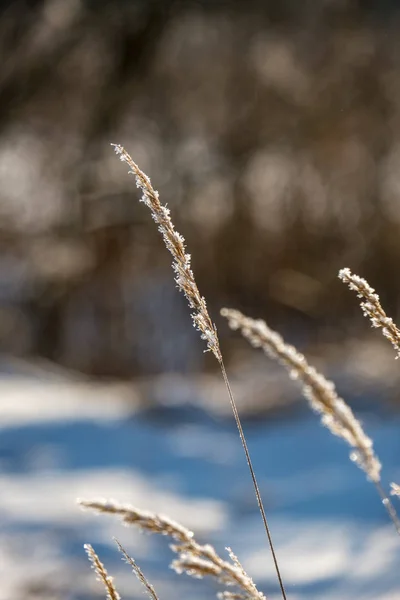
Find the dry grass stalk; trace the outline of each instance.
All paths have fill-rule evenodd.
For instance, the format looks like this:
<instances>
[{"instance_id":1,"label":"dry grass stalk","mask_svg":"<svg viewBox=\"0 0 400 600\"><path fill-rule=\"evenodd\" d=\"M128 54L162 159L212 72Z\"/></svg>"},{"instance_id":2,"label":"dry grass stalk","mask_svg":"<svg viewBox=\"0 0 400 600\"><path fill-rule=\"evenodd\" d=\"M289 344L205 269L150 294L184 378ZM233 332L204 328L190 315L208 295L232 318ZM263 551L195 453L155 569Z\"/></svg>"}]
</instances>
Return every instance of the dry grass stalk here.
<instances>
[{"instance_id":1,"label":"dry grass stalk","mask_svg":"<svg viewBox=\"0 0 400 600\"><path fill-rule=\"evenodd\" d=\"M147 579L140 568L137 564L133 559L133 558L129 556L123 547L118 540L114 538L116 543L126 562L132 567L133 571L140 582L144 587L152 600L158 600L158 597L153 587Z\"/></svg>"},{"instance_id":2,"label":"dry grass stalk","mask_svg":"<svg viewBox=\"0 0 400 600\"><path fill-rule=\"evenodd\" d=\"M107 571L96 553L93 548L90 544L85 544L84 548L87 553L92 566L96 573L100 582L102 582L107 592L107 600L122 600L114 585L112 577L108 575Z\"/></svg>"},{"instance_id":3,"label":"dry grass stalk","mask_svg":"<svg viewBox=\"0 0 400 600\"><path fill-rule=\"evenodd\" d=\"M234 586L239 589L238 597L248 600L266 600L264 595L258 591L252 580L245 571L235 555L229 550L232 563L222 559L211 545L200 545L195 539L191 531L167 517L138 509L132 506L120 504L113 501L97 500L99 501L79 500L80 505L85 508L93 510L99 513L105 513L119 516L125 524L138 526L142 530L151 533L157 533L171 537L174 541L170 548L179 556L172 562L171 567L178 573L184 572L193 577L198 578L209 576L221 583L228 586Z\"/></svg>"},{"instance_id":4,"label":"dry grass stalk","mask_svg":"<svg viewBox=\"0 0 400 600\"><path fill-rule=\"evenodd\" d=\"M381 464L374 452L371 439L364 432L360 423L355 417L349 406L337 394L333 383L329 381L314 368L308 364L304 356L293 347L285 343L282 337L277 333L271 330L263 320L255 320L247 317L237 310L229 309L222 309L221 314L228 319L229 326L233 329L240 329L244 337L255 347L261 347L268 356L275 359L287 369L291 378L297 380L301 383L303 393L313 409L322 415L322 422L333 434L342 438L355 449L350 456L366 473L369 478L375 482L380 481Z\"/></svg>"},{"instance_id":5,"label":"dry grass stalk","mask_svg":"<svg viewBox=\"0 0 400 600\"><path fill-rule=\"evenodd\" d=\"M268 356L276 360L286 368L291 378L300 381L303 393L313 409L322 415L322 423L329 428L332 433L342 438L354 448L350 455L351 460L364 470L368 477L374 484L385 508L397 531L400 536L400 521L393 505L382 487L380 480L381 463L374 453L372 441L364 432L360 423L344 400L337 395L334 384L309 365L303 355L298 352L296 348L285 343L282 337L277 333L271 330L263 320L255 320L247 317L237 310L223 308L221 312L222 316L226 317L231 328L235 330L240 329L244 337L255 347L261 347Z\"/></svg>"},{"instance_id":6,"label":"dry grass stalk","mask_svg":"<svg viewBox=\"0 0 400 600\"><path fill-rule=\"evenodd\" d=\"M347 267L339 271L339 278L344 282L348 284L350 289L356 291L359 298L365 299L360 304L365 317L369 318L373 327L382 329L383 334L392 344L396 352L396 358L400 357L400 331L395 324L392 319L387 316L380 303L378 294L376 294L374 289L370 286L366 280L352 273Z\"/></svg>"},{"instance_id":7,"label":"dry grass stalk","mask_svg":"<svg viewBox=\"0 0 400 600\"><path fill-rule=\"evenodd\" d=\"M205 300L200 294L191 269L191 256L187 254L183 237L175 229L170 217L170 212L168 208L161 205L158 192L152 187L149 177L144 173L140 169L123 147L116 144L112 144L120 160L127 163L135 177L137 187L141 189L143 195L141 199L150 210L167 247L173 257L173 269L176 275L175 280L179 289L184 293L188 301L190 308L194 310L192 317L195 327L201 334L201 338L206 341L208 350L212 352L219 363L242 444L252 480L257 501L261 514L283 599L286 600L286 595L266 515L261 496L241 422L225 368L221 352L216 328L209 316Z\"/></svg>"}]
</instances>

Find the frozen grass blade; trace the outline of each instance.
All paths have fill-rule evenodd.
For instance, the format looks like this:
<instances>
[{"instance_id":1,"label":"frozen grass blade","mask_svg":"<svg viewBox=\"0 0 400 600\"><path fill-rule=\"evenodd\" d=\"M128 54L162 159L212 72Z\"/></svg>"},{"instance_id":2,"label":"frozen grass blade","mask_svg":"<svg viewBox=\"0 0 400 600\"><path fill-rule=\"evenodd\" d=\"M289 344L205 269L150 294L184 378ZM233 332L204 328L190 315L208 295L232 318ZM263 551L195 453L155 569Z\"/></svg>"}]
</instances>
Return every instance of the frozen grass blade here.
<instances>
[{"instance_id":1,"label":"frozen grass blade","mask_svg":"<svg viewBox=\"0 0 400 600\"><path fill-rule=\"evenodd\" d=\"M112 577L108 575L107 571L96 553L93 548L90 544L85 544L84 548L92 565L92 567L95 571L98 577L99 581L103 583L107 593L106 600L122 600L114 585Z\"/></svg>"},{"instance_id":2,"label":"frozen grass blade","mask_svg":"<svg viewBox=\"0 0 400 600\"><path fill-rule=\"evenodd\" d=\"M161 205L158 192L152 187L149 177L143 173L123 147L116 144L112 144L121 161L127 163L131 172L135 177L137 186L142 192L141 200L150 210L153 218L157 225L166 246L172 255L173 259L172 267L175 273L175 279L177 286L184 294L188 301L190 307L193 311L192 317L195 328L200 332L202 339L206 341L207 349L212 352L219 363L242 444L251 476L257 501L267 536L283 599L286 600L286 595L266 515L257 481L238 412L223 360L216 328L209 315L205 300L200 294L191 267L191 257L186 251L184 239L175 229L171 219L169 209Z\"/></svg>"},{"instance_id":3,"label":"frozen grass blade","mask_svg":"<svg viewBox=\"0 0 400 600\"><path fill-rule=\"evenodd\" d=\"M353 448L350 457L365 473L374 484L391 519L400 535L400 523L394 508L384 491L380 482L381 463L374 452L372 441L365 433L360 423L344 400L338 396L333 382L328 380L313 367L309 365L305 357L298 352L296 348L286 343L278 333L270 329L264 320L257 320L247 317L237 310L224 308L220 313L226 318L231 329L240 331L253 347L262 348L265 354L285 367L291 378L298 381L301 385L303 394L313 410L321 414L321 421L333 434L342 438Z\"/></svg>"}]
</instances>

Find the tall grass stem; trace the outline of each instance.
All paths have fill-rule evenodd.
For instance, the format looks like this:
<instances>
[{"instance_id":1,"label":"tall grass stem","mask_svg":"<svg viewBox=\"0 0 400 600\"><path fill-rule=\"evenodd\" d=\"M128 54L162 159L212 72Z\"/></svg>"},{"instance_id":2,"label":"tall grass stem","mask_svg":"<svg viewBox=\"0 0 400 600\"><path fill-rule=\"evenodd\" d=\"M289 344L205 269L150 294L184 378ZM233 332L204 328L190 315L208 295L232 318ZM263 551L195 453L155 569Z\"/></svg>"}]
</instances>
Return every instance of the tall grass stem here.
<instances>
[{"instance_id":1,"label":"tall grass stem","mask_svg":"<svg viewBox=\"0 0 400 600\"><path fill-rule=\"evenodd\" d=\"M175 281L178 287L184 294L190 307L193 311L192 316L194 326L200 333L202 339L206 342L208 350L212 352L219 363L228 393L229 398L248 464L257 500L268 539L283 599L287 600L264 508L241 423L223 361L217 330L209 315L205 299L200 293L191 266L191 257L186 250L185 241L182 235L176 231L170 216L170 210L160 203L158 192L154 189L148 176L143 172L124 148L117 144L111 144L121 161L127 164L135 178L137 187L143 192L141 200L149 209L167 248L173 257L172 267L175 274Z\"/></svg>"},{"instance_id":2,"label":"tall grass stem","mask_svg":"<svg viewBox=\"0 0 400 600\"><path fill-rule=\"evenodd\" d=\"M239 433L249 469L253 484L256 497L267 536L273 560L283 599L286 600L287 598L278 562L273 543L272 538L265 511L261 495L248 448L245 436L239 415L225 367L222 357L219 362L229 397L233 413Z\"/></svg>"}]
</instances>

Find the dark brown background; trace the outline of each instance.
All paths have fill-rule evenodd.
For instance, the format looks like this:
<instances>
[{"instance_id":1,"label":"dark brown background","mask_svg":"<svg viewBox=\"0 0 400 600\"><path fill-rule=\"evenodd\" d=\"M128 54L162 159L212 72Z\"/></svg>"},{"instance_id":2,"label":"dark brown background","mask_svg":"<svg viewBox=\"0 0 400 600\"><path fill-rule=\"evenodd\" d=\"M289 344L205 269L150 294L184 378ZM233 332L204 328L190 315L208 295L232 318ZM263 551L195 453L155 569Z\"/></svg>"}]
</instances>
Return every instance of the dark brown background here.
<instances>
[{"instance_id":1,"label":"dark brown background","mask_svg":"<svg viewBox=\"0 0 400 600\"><path fill-rule=\"evenodd\" d=\"M336 279L339 268L349 266L378 289L387 310L395 319L399 312L400 202L400 67L399 14L396 3L336 1L316 2L249 0L245 2L113 1L52 0L45 2L1 2L0 26L0 342L4 355L45 359L96 376L125 377L169 371L192 372L212 364L191 327L185 302L174 288L168 254L124 167L114 156L109 142L122 143L148 175L171 210L174 222L187 241L198 283L218 326L227 354L235 349L237 341L224 342L228 330L217 314L222 305L238 306L255 316L262 316L302 347L312 347L325 357L327 347L342 350L350 340L369 337L369 324L361 318L355 297Z\"/></svg>"}]
</instances>

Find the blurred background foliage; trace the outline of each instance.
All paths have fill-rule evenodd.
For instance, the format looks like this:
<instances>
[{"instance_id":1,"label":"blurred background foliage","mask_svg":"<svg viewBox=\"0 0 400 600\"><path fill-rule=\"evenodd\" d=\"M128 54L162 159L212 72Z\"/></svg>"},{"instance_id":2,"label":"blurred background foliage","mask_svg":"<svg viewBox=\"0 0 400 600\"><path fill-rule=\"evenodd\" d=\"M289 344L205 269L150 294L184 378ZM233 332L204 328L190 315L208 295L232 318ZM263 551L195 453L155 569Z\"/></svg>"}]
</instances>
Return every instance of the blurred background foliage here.
<instances>
[{"instance_id":1,"label":"blurred background foliage","mask_svg":"<svg viewBox=\"0 0 400 600\"><path fill-rule=\"evenodd\" d=\"M166 372L193 373L213 366L190 324L185 300L175 290L166 249L124 166L114 156L109 142L122 143L151 179L163 202L169 204L176 227L186 238L198 284L217 323L227 354L245 349L235 337L226 342L227 328L217 315L225 303L264 318L302 348L314 348L313 354L347 356L351 340L358 339L357 354L369 347L369 324L361 317L355 297L336 279L339 268L348 266L376 287L390 316L399 317L400 279L396 276L400 260L400 13L395 2L332 0L301 2L294 0L201 1L165 0L17 0L0 3L0 342L3 355L43 359L97 377L122 378ZM363 372L378 369L378 351L373 347Z\"/></svg>"},{"instance_id":2,"label":"blurred background foliage","mask_svg":"<svg viewBox=\"0 0 400 600\"><path fill-rule=\"evenodd\" d=\"M225 304L266 320L337 384L338 390L362 419L391 480L400 483L398 417L399 364L389 343L362 316L357 299L336 277L340 268L349 267L376 288L389 315L400 321L400 4L387 0L0 0L0 600L86 600L105 596L83 557L82 544L90 541L115 578L123 597L143 597L131 589L135 580L110 543L117 534L163 598L215 597L184 578L168 578L166 548L104 519L96 520L77 512L75 497L112 497L177 518L222 552L231 545L269 599L274 596L275 577L267 564L265 540L234 423L218 366L191 325L187 303L174 285L170 256L126 168L115 155L109 143L122 143L149 177L187 243L198 285L216 322L233 388L276 539L290 595L299 598L394 598L398 596L398 550L385 513L361 473L347 459L347 448L322 428L284 372L228 329L218 310Z\"/></svg>"}]
</instances>

